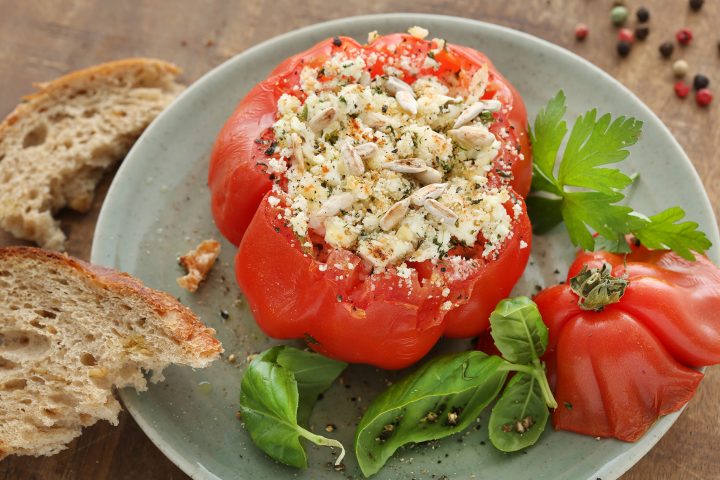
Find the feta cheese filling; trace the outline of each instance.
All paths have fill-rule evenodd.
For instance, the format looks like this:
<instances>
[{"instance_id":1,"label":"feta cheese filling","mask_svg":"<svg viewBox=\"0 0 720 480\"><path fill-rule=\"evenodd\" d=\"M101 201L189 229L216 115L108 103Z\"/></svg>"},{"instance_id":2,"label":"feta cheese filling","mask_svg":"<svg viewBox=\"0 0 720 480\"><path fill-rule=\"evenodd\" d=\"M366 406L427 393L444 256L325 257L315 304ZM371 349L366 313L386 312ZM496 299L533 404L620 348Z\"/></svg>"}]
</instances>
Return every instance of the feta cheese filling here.
<instances>
[{"instance_id":1,"label":"feta cheese filling","mask_svg":"<svg viewBox=\"0 0 720 480\"><path fill-rule=\"evenodd\" d=\"M512 217L505 208L506 201L514 201L507 187L489 186L487 176L502 144L488 128L494 120L491 113L501 108L500 101L481 98L487 81L487 69L480 69L469 92L452 90L433 75L420 77L410 86L399 78L401 71L386 62L384 75L371 79L368 71L376 56L348 58L340 51L319 67L305 66L301 72L297 95L283 94L278 101L278 118L272 127L280 158L268 161L268 172L285 178L286 182L275 184L271 204L277 206L283 197L284 219L304 245L315 234L333 247L353 251L378 271L393 265L408 268L404 262L438 261L456 246L481 247L483 256L491 256L511 234ZM520 215L521 207L512 209L515 219ZM402 65L409 60L401 58L394 62ZM476 245L480 235L484 244Z\"/></svg>"}]
</instances>

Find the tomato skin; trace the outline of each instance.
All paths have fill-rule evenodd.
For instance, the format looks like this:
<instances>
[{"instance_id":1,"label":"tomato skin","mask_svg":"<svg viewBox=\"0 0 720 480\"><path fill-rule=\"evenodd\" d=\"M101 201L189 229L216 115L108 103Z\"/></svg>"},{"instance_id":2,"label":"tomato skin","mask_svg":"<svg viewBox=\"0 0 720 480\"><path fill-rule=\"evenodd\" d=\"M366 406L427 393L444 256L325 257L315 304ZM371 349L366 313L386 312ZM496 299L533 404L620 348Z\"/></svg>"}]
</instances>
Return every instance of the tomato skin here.
<instances>
[{"instance_id":1,"label":"tomato skin","mask_svg":"<svg viewBox=\"0 0 720 480\"><path fill-rule=\"evenodd\" d=\"M530 221L524 212L516 221L514 227L515 235L504 244L498 258L481 265L466 280L450 285L450 295L443 297L441 288L428 282L422 284L414 273L410 280L412 288L391 269L385 274L367 275L357 255L346 250L333 250L323 264L303 251L293 232L278 216L282 211L279 207L272 207L265 198L261 203L239 247L235 260L236 277L258 324L268 336L281 339L305 338L311 348L333 358L354 363L365 363L388 369L404 368L416 362L426 354L442 335L472 336L487 328L487 316L499 301L506 297L525 265L530 247L520 248L521 239L530 240ZM446 314L440 305L449 299L454 299L467 291L475 292L468 301L467 295L460 303L473 306L467 310L455 309ZM434 275L442 275L440 262L433 270ZM352 269L336 268L349 263L353 265ZM460 312L447 322L448 315L456 311ZM269 256L257 252L273 252Z\"/></svg>"},{"instance_id":2,"label":"tomato skin","mask_svg":"<svg viewBox=\"0 0 720 480\"><path fill-rule=\"evenodd\" d=\"M691 367L720 363L720 270L705 257L698 256L696 262L688 262L670 251L651 251L643 247L631 245L632 251L627 257L604 252L580 252L568 273L568 282L548 288L534 298L549 330L549 341L545 359L559 406L552 415L555 428L601 437L613 437L626 441L637 441L659 416L679 410L693 395L703 375ZM605 263L612 265L612 276L626 278L629 283L621 299L598 312L583 310L578 305L578 297L568 285L570 279L577 275L583 267L598 268Z\"/></svg>"},{"instance_id":3,"label":"tomato skin","mask_svg":"<svg viewBox=\"0 0 720 480\"><path fill-rule=\"evenodd\" d=\"M370 274L357 255L345 250L323 251L323 259L317 258L317 252L304 252L293 232L277 216L280 211L268 204L267 195L276 179L267 173L266 162L279 156L270 149L278 100L283 93L304 97L302 91L292 90L304 65L319 65L339 49L357 55L380 53L392 56L406 54L425 59L432 43L404 34L395 34L379 38L371 44L362 46L350 38L328 39L282 63L242 100L218 136L212 154L209 176L213 213L218 229L233 243L239 246L235 262L237 281L247 298L256 320L265 333L276 338L306 338L313 349L334 358L356 363L367 363L389 369L403 368L417 361L428 352L441 336L464 337L476 335L487 328L489 315L499 301L507 296L524 269L530 253L531 230L523 199L528 193L532 168L525 107L517 92L495 69L485 56L471 49L449 45L434 57L440 65L437 71L425 67L419 74L456 75L460 86L466 86L481 65L487 65L489 83L484 98L496 97L508 109L497 113L490 129L503 144L489 175L490 186L507 186L523 208L512 224L513 233L491 259L482 258L482 246L457 253L476 262L470 271L456 277L448 260L413 265L416 270L409 279L402 279L392 267L382 274ZM371 77L383 73L379 61L370 71ZM406 72L405 80L411 82L415 79ZM334 265L348 265L354 267L337 269ZM453 305L449 310L442 305L448 302Z\"/></svg>"}]
</instances>

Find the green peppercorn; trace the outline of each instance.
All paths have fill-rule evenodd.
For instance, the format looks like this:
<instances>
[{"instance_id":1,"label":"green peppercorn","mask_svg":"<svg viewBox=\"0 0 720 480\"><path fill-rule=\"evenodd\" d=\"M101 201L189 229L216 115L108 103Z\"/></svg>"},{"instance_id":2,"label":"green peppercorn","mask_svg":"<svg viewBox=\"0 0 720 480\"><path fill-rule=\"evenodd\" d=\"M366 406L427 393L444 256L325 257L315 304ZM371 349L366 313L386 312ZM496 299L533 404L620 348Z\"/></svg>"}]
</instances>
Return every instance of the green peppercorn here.
<instances>
[{"instance_id":1,"label":"green peppercorn","mask_svg":"<svg viewBox=\"0 0 720 480\"><path fill-rule=\"evenodd\" d=\"M615 7L611 11L611 19L612 23L616 26L620 26L624 24L627 20L629 15L628 10L625 6L620 5Z\"/></svg>"}]
</instances>

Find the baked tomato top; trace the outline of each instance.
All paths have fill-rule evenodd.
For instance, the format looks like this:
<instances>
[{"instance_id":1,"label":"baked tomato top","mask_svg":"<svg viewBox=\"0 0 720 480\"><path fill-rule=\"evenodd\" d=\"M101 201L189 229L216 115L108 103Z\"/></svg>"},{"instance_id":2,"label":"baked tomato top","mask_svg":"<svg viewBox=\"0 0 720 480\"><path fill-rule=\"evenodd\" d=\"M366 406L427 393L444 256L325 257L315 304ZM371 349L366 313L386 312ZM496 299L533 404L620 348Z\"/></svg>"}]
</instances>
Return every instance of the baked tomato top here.
<instances>
[{"instance_id":1,"label":"baked tomato top","mask_svg":"<svg viewBox=\"0 0 720 480\"><path fill-rule=\"evenodd\" d=\"M344 37L329 39L283 62L242 100L220 134L213 151L209 177L214 218L223 235L240 246L236 259L236 276L262 329L275 338L306 338L313 348L335 358L390 368L404 367L420 359L441 336L473 336L488 327L489 312L507 295L527 264L531 235L523 198L530 186L531 162L524 105L513 88L481 53L436 39L429 41L402 33L376 38L366 46Z\"/></svg>"}]
</instances>

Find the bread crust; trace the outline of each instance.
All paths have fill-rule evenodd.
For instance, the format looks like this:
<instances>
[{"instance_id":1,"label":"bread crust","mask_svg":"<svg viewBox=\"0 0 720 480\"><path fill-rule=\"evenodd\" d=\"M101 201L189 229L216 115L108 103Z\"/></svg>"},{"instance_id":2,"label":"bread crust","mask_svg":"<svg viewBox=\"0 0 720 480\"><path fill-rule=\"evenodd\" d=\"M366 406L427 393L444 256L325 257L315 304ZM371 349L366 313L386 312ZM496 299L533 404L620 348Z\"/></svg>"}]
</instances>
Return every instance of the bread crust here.
<instances>
[{"instance_id":1,"label":"bread crust","mask_svg":"<svg viewBox=\"0 0 720 480\"><path fill-rule=\"evenodd\" d=\"M123 295L139 298L151 306L156 313L163 318L180 320L164 324L165 330L169 337L177 343L189 342L192 346L192 350L199 358L198 367L206 366L208 360L216 358L223 350L221 344L215 337L215 330L204 325L189 308L167 293L147 287L142 282L128 274L109 268L91 264L63 253L34 247L18 246L0 247L0 262L7 258L20 257L54 263L57 267L72 269L75 274L100 287ZM175 312L177 316L167 315Z\"/></svg>"},{"instance_id":2,"label":"bread crust","mask_svg":"<svg viewBox=\"0 0 720 480\"><path fill-rule=\"evenodd\" d=\"M0 124L0 227L17 237L34 241L41 247L62 250L66 239L55 214L65 207L84 213L90 209L97 184L105 171L121 160L144 129L185 88L175 80L181 69L169 62L146 58L131 58L102 64L73 72L46 83L35 84L39 90L27 96Z\"/></svg>"},{"instance_id":3,"label":"bread crust","mask_svg":"<svg viewBox=\"0 0 720 480\"><path fill-rule=\"evenodd\" d=\"M162 60L139 57L107 62L72 72L47 82L37 82L32 85L39 90L22 97L23 101L13 111L8 114L0 125L0 142L4 138L9 128L24 116L34 112L36 104L64 90L76 87L81 83L87 82L93 76L101 79L104 77L111 78L113 74L135 68L155 68L163 72L176 76L182 73L181 69L173 64Z\"/></svg>"}]
</instances>

